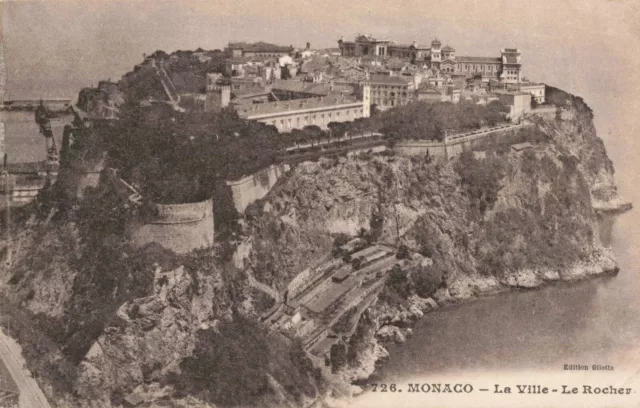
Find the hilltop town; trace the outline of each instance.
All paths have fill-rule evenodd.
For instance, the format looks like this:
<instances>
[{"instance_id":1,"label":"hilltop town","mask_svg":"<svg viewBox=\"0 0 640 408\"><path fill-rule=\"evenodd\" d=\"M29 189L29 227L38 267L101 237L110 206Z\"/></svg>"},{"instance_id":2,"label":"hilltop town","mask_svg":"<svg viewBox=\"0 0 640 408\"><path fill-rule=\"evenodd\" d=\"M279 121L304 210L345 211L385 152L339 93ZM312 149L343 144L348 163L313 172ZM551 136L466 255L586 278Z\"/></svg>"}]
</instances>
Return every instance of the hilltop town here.
<instances>
[{"instance_id":1,"label":"hilltop town","mask_svg":"<svg viewBox=\"0 0 640 408\"><path fill-rule=\"evenodd\" d=\"M457 103L461 100L481 104L497 100L509 106L512 120L529 112L532 102L534 106L545 103L545 85L531 82L522 77L521 50L504 47L496 57L473 57L457 56L454 48L434 39L428 47L416 44L403 45L384 39L377 39L369 35L358 35L353 42L338 40L339 49L315 50L309 44L303 49L264 43L231 42L223 51L179 52L169 55L160 51L148 56L124 82L147 70L156 74L159 83L150 83L145 95L135 95L143 102L168 101L178 110L213 111L232 106L241 118L259 121L285 132L315 125L325 129L330 122L346 122L369 117L372 112L382 111L416 101ZM83 91L77 107L92 112L99 117L112 118L123 101L114 91L115 84L101 83L97 89Z\"/></svg>"},{"instance_id":2,"label":"hilltop town","mask_svg":"<svg viewBox=\"0 0 640 408\"><path fill-rule=\"evenodd\" d=\"M431 310L484 294L618 272L614 258L600 243L594 221L597 212L621 209L611 163L595 131L591 109L581 99L556 88L528 81L522 75L522 51L505 47L491 57L458 56L454 47L439 42L404 44L360 34L353 41L339 40L337 49L298 48L267 43L230 42L224 50L153 52L115 83L109 80L81 90L63 129L61 149L48 142L46 162L9 167L4 193L12 201L14 235L1 248L9 260L0 273L13 290L6 301L11 332L26 348L25 358L60 406L151 406L173 400L186 407L233 406L327 406L331 397L354 395L363 390L350 384L371 375L388 342L404 342L414 321ZM39 116L44 136L54 138L45 114Z\"/></svg>"}]
</instances>

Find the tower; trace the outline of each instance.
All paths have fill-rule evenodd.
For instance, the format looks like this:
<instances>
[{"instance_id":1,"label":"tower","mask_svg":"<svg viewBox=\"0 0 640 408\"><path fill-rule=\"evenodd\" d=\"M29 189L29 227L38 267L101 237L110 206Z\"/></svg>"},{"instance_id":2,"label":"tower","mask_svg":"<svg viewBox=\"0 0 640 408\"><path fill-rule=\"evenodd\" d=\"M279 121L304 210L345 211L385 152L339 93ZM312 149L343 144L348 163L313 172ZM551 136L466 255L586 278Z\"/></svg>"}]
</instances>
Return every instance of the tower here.
<instances>
[{"instance_id":1,"label":"tower","mask_svg":"<svg viewBox=\"0 0 640 408\"><path fill-rule=\"evenodd\" d=\"M505 48L501 50L501 65L500 80L504 83L517 83L521 81L521 50L514 48Z\"/></svg>"},{"instance_id":2,"label":"tower","mask_svg":"<svg viewBox=\"0 0 640 408\"><path fill-rule=\"evenodd\" d=\"M440 63L442 60L442 56L441 43L437 38L432 41L430 55L431 53L431 67L434 68L439 68Z\"/></svg>"},{"instance_id":3,"label":"tower","mask_svg":"<svg viewBox=\"0 0 640 408\"><path fill-rule=\"evenodd\" d=\"M217 111L230 105L230 98L231 90L230 86L224 85L208 85L206 95L204 110L206 112L213 111Z\"/></svg>"}]
</instances>

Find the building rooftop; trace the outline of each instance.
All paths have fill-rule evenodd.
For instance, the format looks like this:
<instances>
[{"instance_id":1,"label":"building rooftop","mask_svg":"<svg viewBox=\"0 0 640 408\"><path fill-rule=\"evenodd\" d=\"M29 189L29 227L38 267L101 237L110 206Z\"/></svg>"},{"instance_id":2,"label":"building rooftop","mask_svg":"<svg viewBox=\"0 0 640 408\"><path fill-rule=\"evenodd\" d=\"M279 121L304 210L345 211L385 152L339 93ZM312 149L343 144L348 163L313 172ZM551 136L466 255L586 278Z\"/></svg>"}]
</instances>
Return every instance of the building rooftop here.
<instances>
[{"instance_id":1,"label":"building rooftop","mask_svg":"<svg viewBox=\"0 0 640 408\"><path fill-rule=\"evenodd\" d=\"M334 106L352 104L362 104L355 97L342 95L332 95L323 97L299 99L295 100L263 103L258 103L250 105L244 105L238 108L238 115L243 118L251 119L257 116L265 116L294 111L307 110L323 108Z\"/></svg>"},{"instance_id":2,"label":"building rooftop","mask_svg":"<svg viewBox=\"0 0 640 408\"><path fill-rule=\"evenodd\" d=\"M281 46L264 42L249 43L245 42L236 42L234 43L230 42L227 48L232 49L240 49L246 52L289 52L293 51L293 47L289 46Z\"/></svg>"},{"instance_id":3,"label":"building rooftop","mask_svg":"<svg viewBox=\"0 0 640 408\"><path fill-rule=\"evenodd\" d=\"M422 83L418 90L418 93L427 94L442 94L442 90L434 86L427 83Z\"/></svg>"},{"instance_id":4,"label":"building rooftop","mask_svg":"<svg viewBox=\"0 0 640 408\"><path fill-rule=\"evenodd\" d=\"M411 81L405 77L397 76L386 76L382 75L380 76L372 76L369 81L371 84L375 84L404 85L408 85Z\"/></svg>"},{"instance_id":5,"label":"building rooftop","mask_svg":"<svg viewBox=\"0 0 640 408\"><path fill-rule=\"evenodd\" d=\"M350 91L350 89L342 86L334 86L332 91L331 85L327 83L312 83L295 80L275 80L272 87L273 90L277 90L308 93L320 96L330 94L331 92Z\"/></svg>"},{"instance_id":6,"label":"building rooftop","mask_svg":"<svg viewBox=\"0 0 640 408\"><path fill-rule=\"evenodd\" d=\"M534 86L546 86L542 83L526 82L523 82L519 83L520 88L521 87Z\"/></svg>"},{"instance_id":7,"label":"building rooftop","mask_svg":"<svg viewBox=\"0 0 640 408\"><path fill-rule=\"evenodd\" d=\"M493 58L495 57L482 57L462 56L457 56L456 59L458 63L498 63L502 62L500 57Z\"/></svg>"},{"instance_id":8,"label":"building rooftop","mask_svg":"<svg viewBox=\"0 0 640 408\"><path fill-rule=\"evenodd\" d=\"M232 58L227 60L227 63L236 64L259 63L263 63L271 61L275 61L275 58L271 57L250 56L248 57L238 57Z\"/></svg>"},{"instance_id":9,"label":"building rooftop","mask_svg":"<svg viewBox=\"0 0 640 408\"><path fill-rule=\"evenodd\" d=\"M447 45L441 49L443 50L441 51L450 52L454 52L455 50L454 48L448 45Z\"/></svg>"},{"instance_id":10,"label":"building rooftop","mask_svg":"<svg viewBox=\"0 0 640 408\"><path fill-rule=\"evenodd\" d=\"M356 41L360 41L377 42L390 42L390 40L389 39L381 38L376 38L371 35L372 34L368 34L366 35L359 35L356 37Z\"/></svg>"},{"instance_id":11,"label":"building rooftop","mask_svg":"<svg viewBox=\"0 0 640 408\"><path fill-rule=\"evenodd\" d=\"M505 95L530 95L529 93L516 90L497 89L490 91L494 94Z\"/></svg>"},{"instance_id":12,"label":"building rooftop","mask_svg":"<svg viewBox=\"0 0 640 408\"><path fill-rule=\"evenodd\" d=\"M231 93L234 98L243 99L261 96L266 94L270 94L271 90L265 87L255 86L257 87L253 87L239 90L233 90Z\"/></svg>"}]
</instances>

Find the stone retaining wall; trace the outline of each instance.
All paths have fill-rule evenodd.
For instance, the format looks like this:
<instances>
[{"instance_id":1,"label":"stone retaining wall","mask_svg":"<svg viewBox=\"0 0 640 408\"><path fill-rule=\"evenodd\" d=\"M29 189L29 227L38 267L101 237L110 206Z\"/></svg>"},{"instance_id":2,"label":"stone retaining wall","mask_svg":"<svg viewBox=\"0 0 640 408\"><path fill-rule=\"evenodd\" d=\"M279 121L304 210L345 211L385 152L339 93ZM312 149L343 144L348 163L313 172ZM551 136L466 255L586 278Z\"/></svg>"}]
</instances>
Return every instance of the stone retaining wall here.
<instances>
[{"instance_id":1,"label":"stone retaining wall","mask_svg":"<svg viewBox=\"0 0 640 408\"><path fill-rule=\"evenodd\" d=\"M258 172L235 181L227 181L226 183L231 189L234 205L236 209L239 213L243 213L250 204L266 196L271 189L282 175L291 167L287 164L280 164L278 165L272 165Z\"/></svg>"},{"instance_id":2,"label":"stone retaining wall","mask_svg":"<svg viewBox=\"0 0 640 408\"><path fill-rule=\"evenodd\" d=\"M141 247L150 243L156 243L179 254L187 253L195 249L210 247L214 242L213 201L210 199L205 201L193 203L186 203L166 205L162 204L153 204L150 211L142 215L133 218L127 225L127 233L129 238L136 247Z\"/></svg>"},{"instance_id":3,"label":"stone retaining wall","mask_svg":"<svg viewBox=\"0 0 640 408\"><path fill-rule=\"evenodd\" d=\"M520 128L527 125L525 123L503 127L499 127L483 130L450 136L446 141L409 140L398 142L393 149L396 153L409 156L424 156L428 152L431 157L447 160L459 155L464 151L470 149L473 145L474 141L481 140L488 136L498 133L506 133Z\"/></svg>"}]
</instances>

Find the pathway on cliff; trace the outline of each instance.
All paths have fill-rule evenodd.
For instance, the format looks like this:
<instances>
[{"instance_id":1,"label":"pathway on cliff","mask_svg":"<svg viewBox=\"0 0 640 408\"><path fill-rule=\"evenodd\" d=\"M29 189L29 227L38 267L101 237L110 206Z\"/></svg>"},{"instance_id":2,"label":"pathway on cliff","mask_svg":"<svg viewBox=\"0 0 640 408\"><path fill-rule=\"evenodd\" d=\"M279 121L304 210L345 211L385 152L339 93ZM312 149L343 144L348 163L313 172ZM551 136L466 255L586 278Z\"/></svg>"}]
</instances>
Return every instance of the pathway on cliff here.
<instances>
[{"instance_id":1,"label":"pathway on cliff","mask_svg":"<svg viewBox=\"0 0 640 408\"><path fill-rule=\"evenodd\" d=\"M247 268L246 272L250 286L256 289L265 293L274 299L277 303L281 303L281 296L276 290L269 286L263 283L256 280L251 270Z\"/></svg>"},{"instance_id":2,"label":"pathway on cliff","mask_svg":"<svg viewBox=\"0 0 640 408\"><path fill-rule=\"evenodd\" d=\"M25 366L20 347L15 340L6 335L0 329L0 358L6 367L20 391L20 395L19 400L20 404L20 408L51 408L46 398L35 380L29 371Z\"/></svg>"}]
</instances>

